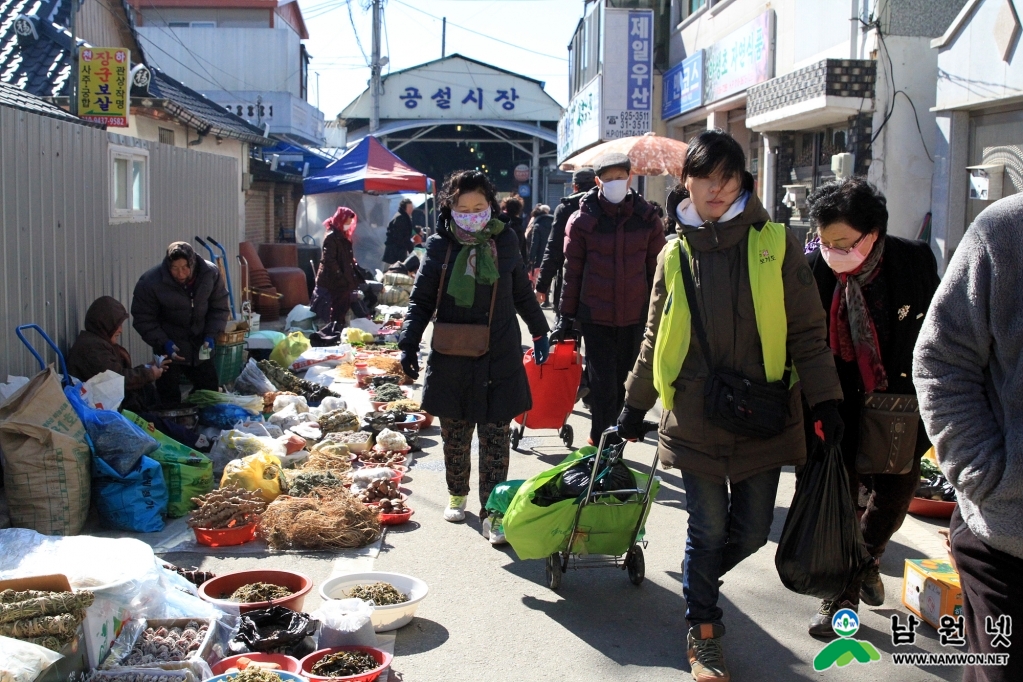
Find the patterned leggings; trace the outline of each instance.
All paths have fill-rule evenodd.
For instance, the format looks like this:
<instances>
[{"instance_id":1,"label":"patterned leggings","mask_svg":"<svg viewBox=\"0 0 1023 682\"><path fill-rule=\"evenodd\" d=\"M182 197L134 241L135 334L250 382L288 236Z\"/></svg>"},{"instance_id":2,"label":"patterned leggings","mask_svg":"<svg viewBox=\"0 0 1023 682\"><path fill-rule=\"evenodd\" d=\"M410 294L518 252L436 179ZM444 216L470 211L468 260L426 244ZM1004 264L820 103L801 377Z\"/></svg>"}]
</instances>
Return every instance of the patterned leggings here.
<instances>
[{"instance_id":1,"label":"patterned leggings","mask_svg":"<svg viewBox=\"0 0 1023 682\"><path fill-rule=\"evenodd\" d=\"M485 506L491 492L496 485L507 479L510 454L510 423L474 423L470 421L457 419L441 419L441 425L447 484L449 495L466 496L470 491L471 455L473 431L477 430L479 443L479 493L481 509Z\"/></svg>"}]
</instances>

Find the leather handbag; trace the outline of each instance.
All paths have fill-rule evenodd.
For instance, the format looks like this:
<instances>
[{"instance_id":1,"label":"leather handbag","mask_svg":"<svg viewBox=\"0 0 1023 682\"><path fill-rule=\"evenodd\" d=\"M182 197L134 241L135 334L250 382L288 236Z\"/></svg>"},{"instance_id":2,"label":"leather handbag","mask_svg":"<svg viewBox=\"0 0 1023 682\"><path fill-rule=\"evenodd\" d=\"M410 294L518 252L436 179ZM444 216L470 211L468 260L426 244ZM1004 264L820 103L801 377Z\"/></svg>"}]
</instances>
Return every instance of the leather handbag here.
<instances>
[{"instance_id":1,"label":"leather handbag","mask_svg":"<svg viewBox=\"0 0 1023 682\"><path fill-rule=\"evenodd\" d=\"M449 243L442 270L433 320L433 333L431 345L432 349L440 354L467 357L480 357L489 352L490 338L490 327L495 307L497 291L497 281L492 286L492 294L487 325L438 322L437 317L444 291L444 286L452 249Z\"/></svg>"},{"instance_id":2,"label":"leather handbag","mask_svg":"<svg viewBox=\"0 0 1023 682\"><path fill-rule=\"evenodd\" d=\"M732 433L757 438L768 438L778 435L784 430L789 418L789 392L788 385L791 371L787 368L782 380L771 382L760 381L729 369L714 369L705 384L705 415L710 422ZM695 331L708 366L712 367L712 358L710 346L697 302L695 288L688 258L683 255L681 268L688 302Z\"/></svg>"},{"instance_id":3,"label":"leather handbag","mask_svg":"<svg viewBox=\"0 0 1023 682\"><path fill-rule=\"evenodd\" d=\"M859 425L859 444L855 462L857 472L861 474L905 474L911 471L915 457L920 417L917 396L905 394L869 393L864 396Z\"/></svg>"}]
</instances>

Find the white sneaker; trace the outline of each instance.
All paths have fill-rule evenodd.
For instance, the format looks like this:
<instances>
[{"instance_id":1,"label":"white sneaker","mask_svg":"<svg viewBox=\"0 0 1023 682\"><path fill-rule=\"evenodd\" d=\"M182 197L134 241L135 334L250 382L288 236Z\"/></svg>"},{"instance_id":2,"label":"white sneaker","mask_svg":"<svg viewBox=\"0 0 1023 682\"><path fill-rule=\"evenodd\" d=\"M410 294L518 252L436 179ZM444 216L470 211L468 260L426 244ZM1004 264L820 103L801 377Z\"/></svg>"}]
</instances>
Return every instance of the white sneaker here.
<instances>
[{"instance_id":1,"label":"white sneaker","mask_svg":"<svg viewBox=\"0 0 1023 682\"><path fill-rule=\"evenodd\" d=\"M467 496L449 495L449 507L444 512L444 520L451 522L462 522L465 518L465 510L467 503Z\"/></svg>"},{"instance_id":2,"label":"white sneaker","mask_svg":"<svg viewBox=\"0 0 1023 682\"><path fill-rule=\"evenodd\" d=\"M488 516L482 523L481 533L484 539L490 539L491 535L492 517Z\"/></svg>"},{"instance_id":3,"label":"white sneaker","mask_svg":"<svg viewBox=\"0 0 1023 682\"><path fill-rule=\"evenodd\" d=\"M503 518L499 515L492 517L488 517L487 521L493 521L487 529L489 532L484 536L488 536L491 544L496 545L506 544L507 541L503 532Z\"/></svg>"}]
</instances>

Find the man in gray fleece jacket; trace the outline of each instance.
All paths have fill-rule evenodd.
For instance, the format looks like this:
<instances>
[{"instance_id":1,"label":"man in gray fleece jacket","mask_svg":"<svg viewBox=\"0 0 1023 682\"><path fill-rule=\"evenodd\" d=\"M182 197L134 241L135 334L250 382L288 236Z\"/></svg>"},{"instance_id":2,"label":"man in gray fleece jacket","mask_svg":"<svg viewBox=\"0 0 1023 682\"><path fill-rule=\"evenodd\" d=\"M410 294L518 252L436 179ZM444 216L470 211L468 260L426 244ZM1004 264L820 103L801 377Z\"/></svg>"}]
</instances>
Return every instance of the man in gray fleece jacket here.
<instances>
[{"instance_id":1,"label":"man in gray fleece jacket","mask_svg":"<svg viewBox=\"0 0 1023 682\"><path fill-rule=\"evenodd\" d=\"M1023 680L1023 632L1005 637L1010 619L1023 628L1023 378L1023 308L1019 286L1023 278L1023 193L994 203L977 217L958 247L932 303L915 348L914 373L922 418L935 449L940 468L957 491L958 505L950 524L953 557L960 573L968 647L971 652L1010 654L1007 666L966 666L963 680Z\"/></svg>"}]
</instances>

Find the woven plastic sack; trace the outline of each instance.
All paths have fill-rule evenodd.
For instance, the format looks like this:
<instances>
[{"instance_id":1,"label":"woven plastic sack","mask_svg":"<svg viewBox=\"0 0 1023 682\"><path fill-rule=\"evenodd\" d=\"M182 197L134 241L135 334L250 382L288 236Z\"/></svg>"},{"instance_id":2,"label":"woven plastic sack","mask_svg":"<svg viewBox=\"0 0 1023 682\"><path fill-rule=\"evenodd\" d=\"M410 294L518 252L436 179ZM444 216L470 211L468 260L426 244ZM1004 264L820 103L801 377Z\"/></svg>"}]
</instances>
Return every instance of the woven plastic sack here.
<instances>
[{"instance_id":1,"label":"woven plastic sack","mask_svg":"<svg viewBox=\"0 0 1023 682\"><path fill-rule=\"evenodd\" d=\"M51 367L39 373L7 400L0 409L0 448L4 455L3 473L12 526L32 529L47 535L74 535L80 532L87 518L90 501L90 466L91 454L85 427L65 395L56 371Z\"/></svg>"},{"instance_id":2,"label":"woven plastic sack","mask_svg":"<svg viewBox=\"0 0 1023 682\"><path fill-rule=\"evenodd\" d=\"M269 359L283 367L290 367L311 345L307 337L301 332L296 331L289 334L284 340L277 344L271 353Z\"/></svg>"},{"instance_id":3,"label":"woven plastic sack","mask_svg":"<svg viewBox=\"0 0 1023 682\"><path fill-rule=\"evenodd\" d=\"M168 494L161 465L153 459L143 456L138 461L136 467L125 475L121 475L99 457L93 459L93 498L98 512L105 525L110 528L135 532L159 532L165 527L162 515L167 512Z\"/></svg>"}]
</instances>

